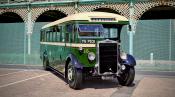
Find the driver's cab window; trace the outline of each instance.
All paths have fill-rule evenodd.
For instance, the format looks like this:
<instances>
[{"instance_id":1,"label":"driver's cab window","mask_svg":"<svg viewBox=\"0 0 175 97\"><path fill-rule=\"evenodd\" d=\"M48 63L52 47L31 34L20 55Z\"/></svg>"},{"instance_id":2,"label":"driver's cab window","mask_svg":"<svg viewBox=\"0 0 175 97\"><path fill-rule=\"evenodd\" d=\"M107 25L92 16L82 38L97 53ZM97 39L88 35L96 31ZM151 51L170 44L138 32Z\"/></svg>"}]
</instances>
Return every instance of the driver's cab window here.
<instances>
[{"instance_id":1,"label":"driver's cab window","mask_svg":"<svg viewBox=\"0 0 175 97\"><path fill-rule=\"evenodd\" d=\"M108 28L104 28L104 38L117 38L118 29L117 28L113 28L107 27Z\"/></svg>"},{"instance_id":2,"label":"driver's cab window","mask_svg":"<svg viewBox=\"0 0 175 97\"><path fill-rule=\"evenodd\" d=\"M109 24L105 24L107 25L103 25L104 29L104 38L110 38L117 39L119 36L118 37L119 33L119 32L121 28L120 26L114 25L110 24L112 25Z\"/></svg>"}]
</instances>

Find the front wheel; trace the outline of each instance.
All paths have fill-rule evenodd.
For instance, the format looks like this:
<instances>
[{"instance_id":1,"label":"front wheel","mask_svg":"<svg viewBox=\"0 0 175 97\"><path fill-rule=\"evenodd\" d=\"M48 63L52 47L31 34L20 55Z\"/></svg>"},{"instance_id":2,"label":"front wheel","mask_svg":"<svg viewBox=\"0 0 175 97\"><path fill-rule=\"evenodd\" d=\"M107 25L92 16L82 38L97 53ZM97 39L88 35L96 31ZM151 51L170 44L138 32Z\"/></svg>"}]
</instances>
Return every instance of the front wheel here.
<instances>
[{"instance_id":1,"label":"front wheel","mask_svg":"<svg viewBox=\"0 0 175 97\"><path fill-rule=\"evenodd\" d=\"M135 75L135 71L134 67L128 67L119 77L118 75L118 80L119 84L126 86L128 86L132 85L132 84L134 80Z\"/></svg>"},{"instance_id":2,"label":"front wheel","mask_svg":"<svg viewBox=\"0 0 175 97\"><path fill-rule=\"evenodd\" d=\"M73 88L74 89L79 89L81 87L82 81L82 72L76 69L71 63L71 61L68 65L67 72L67 76L69 87Z\"/></svg>"}]
</instances>

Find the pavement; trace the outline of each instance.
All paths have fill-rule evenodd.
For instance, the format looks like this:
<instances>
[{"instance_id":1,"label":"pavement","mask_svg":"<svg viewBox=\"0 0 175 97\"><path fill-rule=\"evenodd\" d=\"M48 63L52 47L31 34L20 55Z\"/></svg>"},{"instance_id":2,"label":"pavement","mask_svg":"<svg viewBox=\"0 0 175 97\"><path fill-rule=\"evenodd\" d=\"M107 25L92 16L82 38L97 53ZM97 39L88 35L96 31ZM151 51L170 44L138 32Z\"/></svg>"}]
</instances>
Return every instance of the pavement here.
<instances>
[{"instance_id":1,"label":"pavement","mask_svg":"<svg viewBox=\"0 0 175 97\"><path fill-rule=\"evenodd\" d=\"M0 97L174 97L175 93L174 94L175 88L175 73L173 72L163 73L165 72L156 73L149 71L149 73L140 71L136 71L136 75L135 80L133 85L129 87L118 85L119 84L115 81L93 79L84 81L82 89L78 90L74 90L70 88L69 87L67 83L57 74L53 72L49 71L45 71L41 69L15 68L0 68Z\"/></svg>"},{"instance_id":2,"label":"pavement","mask_svg":"<svg viewBox=\"0 0 175 97\"><path fill-rule=\"evenodd\" d=\"M172 77L144 77L140 82L137 87L134 91L132 95L132 97L175 97L175 77L170 78Z\"/></svg>"}]
</instances>

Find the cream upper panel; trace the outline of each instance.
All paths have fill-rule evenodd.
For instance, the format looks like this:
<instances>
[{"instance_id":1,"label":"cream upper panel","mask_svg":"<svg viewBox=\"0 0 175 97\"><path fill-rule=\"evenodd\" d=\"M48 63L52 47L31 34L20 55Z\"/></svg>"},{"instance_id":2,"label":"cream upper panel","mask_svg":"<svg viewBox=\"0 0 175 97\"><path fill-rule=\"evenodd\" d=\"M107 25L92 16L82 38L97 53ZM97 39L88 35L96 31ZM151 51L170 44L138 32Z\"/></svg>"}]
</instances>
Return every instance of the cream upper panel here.
<instances>
[{"instance_id":1,"label":"cream upper panel","mask_svg":"<svg viewBox=\"0 0 175 97\"><path fill-rule=\"evenodd\" d=\"M128 19L123 16L117 14L104 12L82 12L84 13L79 13L71 15L66 17L53 22L46 25L42 27L42 29L52 26L61 24L62 23L70 21L83 21L96 22L92 20L100 18L103 19L101 18L105 19L110 18L112 19L112 21L110 20L108 21L108 20L104 22L112 22L124 21L128 21Z\"/></svg>"}]
</instances>

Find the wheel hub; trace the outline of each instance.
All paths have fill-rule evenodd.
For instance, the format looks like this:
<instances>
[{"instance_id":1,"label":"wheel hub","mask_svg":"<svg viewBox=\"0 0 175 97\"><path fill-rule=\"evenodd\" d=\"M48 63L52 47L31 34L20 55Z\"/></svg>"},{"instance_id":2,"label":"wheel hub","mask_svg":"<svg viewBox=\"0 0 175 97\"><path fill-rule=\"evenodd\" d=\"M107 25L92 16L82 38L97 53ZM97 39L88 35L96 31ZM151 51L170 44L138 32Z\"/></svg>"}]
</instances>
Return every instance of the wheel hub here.
<instances>
[{"instance_id":1,"label":"wheel hub","mask_svg":"<svg viewBox=\"0 0 175 97\"><path fill-rule=\"evenodd\" d=\"M74 69L70 68L68 70L68 80L72 81L73 77L73 70Z\"/></svg>"}]
</instances>

